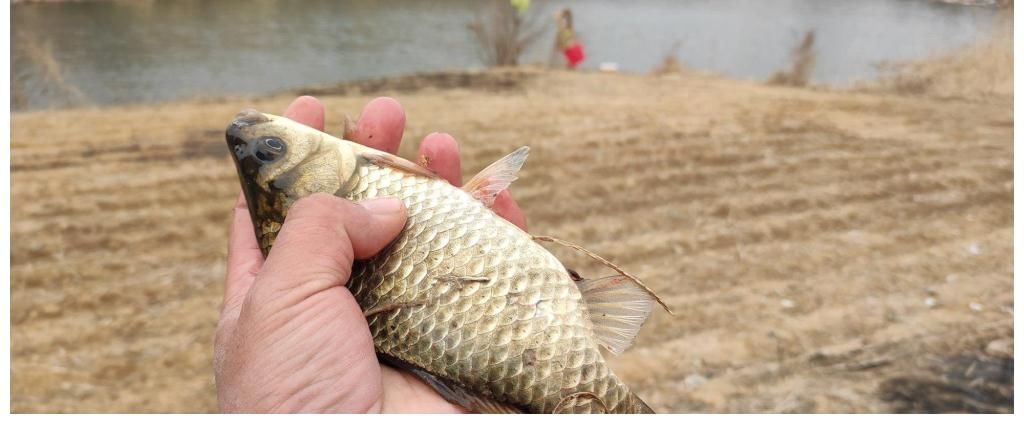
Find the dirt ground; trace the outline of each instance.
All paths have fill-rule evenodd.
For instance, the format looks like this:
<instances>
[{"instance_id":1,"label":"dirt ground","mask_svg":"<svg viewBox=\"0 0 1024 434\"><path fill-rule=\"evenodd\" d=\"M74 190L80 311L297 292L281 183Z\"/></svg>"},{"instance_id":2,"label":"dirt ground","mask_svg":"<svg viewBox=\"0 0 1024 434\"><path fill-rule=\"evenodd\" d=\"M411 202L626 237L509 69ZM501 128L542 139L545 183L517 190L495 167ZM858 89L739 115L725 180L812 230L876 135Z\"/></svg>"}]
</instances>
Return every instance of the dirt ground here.
<instances>
[{"instance_id":1,"label":"dirt ground","mask_svg":"<svg viewBox=\"0 0 1024 434\"><path fill-rule=\"evenodd\" d=\"M402 154L408 158L419 140L432 131L448 131L460 140L467 176L520 145L532 146L530 159L512 191L527 214L531 231L574 241L608 257L655 288L677 313L655 312L632 349L613 359L616 372L660 412L775 412L1012 411L1013 281L1012 94L976 99L786 88L692 73L645 76L519 70L435 75L308 90L327 103L329 132L340 133L342 114L354 114L375 94L395 95L409 112ZM280 113L294 95L14 114L12 154L12 410L16 412L209 412L217 410L211 366L212 336L221 296L228 216L239 187L223 139L223 126L244 106ZM555 251L586 276L605 272L573 252Z\"/></svg>"}]
</instances>

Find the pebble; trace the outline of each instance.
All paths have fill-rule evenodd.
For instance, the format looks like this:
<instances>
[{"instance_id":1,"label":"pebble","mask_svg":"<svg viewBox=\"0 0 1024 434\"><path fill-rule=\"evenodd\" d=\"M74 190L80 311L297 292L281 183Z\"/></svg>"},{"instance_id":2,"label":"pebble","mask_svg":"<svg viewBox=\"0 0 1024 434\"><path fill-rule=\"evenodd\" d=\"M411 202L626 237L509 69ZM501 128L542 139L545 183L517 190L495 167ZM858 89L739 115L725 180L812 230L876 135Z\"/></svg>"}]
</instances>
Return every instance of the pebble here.
<instances>
[{"instance_id":1,"label":"pebble","mask_svg":"<svg viewBox=\"0 0 1024 434\"><path fill-rule=\"evenodd\" d=\"M929 297L924 300L924 302L925 306L929 308L933 308L937 306L938 305L938 301L933 297Z\"/></svg>"},{"instance_id":2,"label":"pebble","mask_svg":"<svg viewBox=\"0 0 1024 434\"><path fill-rule=\"evenodd\" d=\"M983 310L983 305L979 303L975 302L972 302L968 305L971 310L975 312L979 312Z\"/></svg>"},{"instance_id":3,"label":"pebble","mask_svg":"<svg viewBox=\"0 0 1024 434\"><path fill-rule=\"evenodd\" d=\"M974 244L969 245L967 249L967 252L972 255L978 255L982 252L978 244L974 243Z\"/></svg>"},{"instance_id":4,"label":"pebble","mask_svg":"<svg viewBox=\"0 0 1024 434\"><path fill-rule=\"evenodd\" d=\"M795 302L789 299L782 299L780 303L783 308L786 309L791 309L795 307Z\"/></svg>"},{"instance_id":5,"label":"pebble","mask_svg":"<svg viewBox=\"0 0 1024 434\"><path fill-rule=\"evenodd\" d=\"M44 315L51 316L56 315L61 313L62 309L60 304L54 303L48 303L41 306L41 311Z\"/></svg>"},{"instance_id":6,"label":"pebble","mask_svg":"<svg viewBox=\"0 0 1024 434\"><path fill-rule=\"evenodd\" d=\"M686 376L684 380L685 385L689 388L696 388L701 386L707 383L707 378L698 374L691 374Z\"/></svg>"},{"instance_id":7,"label":"pebble","mask_svg":"<svg viewBox=\"0 0 1024 434\"><path fill-rule=\"evenodd\" d=\"M998 357L1013 358L1013 338L1005 338L994 340L988 343L985 348L985 353L994 357Z\"/></svg>"}]
</instances>

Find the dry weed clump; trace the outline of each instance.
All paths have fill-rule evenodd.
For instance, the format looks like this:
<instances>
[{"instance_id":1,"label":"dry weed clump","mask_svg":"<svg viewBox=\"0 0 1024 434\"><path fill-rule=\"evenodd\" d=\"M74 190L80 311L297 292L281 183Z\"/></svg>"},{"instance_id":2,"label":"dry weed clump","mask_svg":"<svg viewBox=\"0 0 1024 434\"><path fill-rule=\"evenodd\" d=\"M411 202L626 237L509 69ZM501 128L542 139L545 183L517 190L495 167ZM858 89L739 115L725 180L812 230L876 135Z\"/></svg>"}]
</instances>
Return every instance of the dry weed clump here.
<instances>
[{"instance_id":1,"label":"dry weed clump","mask_svg":"<svg viewBox=\"0 0 1024 434\"><path fill-rule=\"evenodd\" d=\"M681 42L675 42L660 63L651 70L651 74L657 76L664 75L679 74L684 72L688 69L679 60L676 54L681 46Z\"/></svg>"},{"instance_id":2,"label":"dry weed clump","mask_svg":"<svg viewBox=\"0 0 1024 434\"><path fill-rule=\"evenodd\" d=\"M878 88L901 94L911 94L970 99L1012 94L1012 75L1002 76L1001 70L1008 67L1012 73L1012 56L1002 59L999 52L993 52L992 46L971 50L964 55L951 55L922 61L885 63L879 66L881 77L878 82Z\"/></svg>"},{"instance_id":3,"label":"dry weed clump","mask_svg":"<svg viewBox=\"0 0 1024 434\"><path fill-rule=\"evenodd\" d=\"M1013 54L1012 31L998 30L987 40L954 53L917 61L885 63L879 66L880 77L877 82L866 87L870 89L887 91L900 94L926 95L943 98L980 99L1013 97Z\"/></svg>"},{"instance_id":4,"label":"dry weed clump","mask_svg":"<svg viewBox=\"0 0 1024 434\"><path fill-rule=\"evenodd\" d=\"M54 54L51 41L42 41L34 35L27 33L20 33L16 39L17 44L20 48L28 63L36 69L43 92L57 96L72 105L81 105L87 103L88 99L78 87L65 78L61 64ZM12 101L13 108L20 108L27 105L29 99L26 88L25 83L13 76L11 83Z\"/></svg>"},{"instance_id":5,"label":"dry weed clump","mask_svg":"<svg viewBox=\"0 0 1024 434\"><path fill-rule=\"evenodd\" d=\"M468 23L467 27L474 37L482 61L487 65L492 67L501 66L515 66L519 64L519 57L543 34L543 28L539 23L539 5L534 5L526 14L521 14L510 2L502 0L492 0L486 10L480 13L475 19Z\"/></svg>"},{"instance_id":6,"label":"dry weed clump","mask_svg":"<svg viewBox=\"0 0 1024 434\"><path fill-rule=\"evenodd\" d=\"M803 87L809 84L811 75L816 61L816 55L814 51L815 31L811 30L806 32L800 43L793 51L791 55L791 62L790 67L786 70L781 70L773 74L768 80L768 84L799 87Z\"/></svg>"}]
</instances>

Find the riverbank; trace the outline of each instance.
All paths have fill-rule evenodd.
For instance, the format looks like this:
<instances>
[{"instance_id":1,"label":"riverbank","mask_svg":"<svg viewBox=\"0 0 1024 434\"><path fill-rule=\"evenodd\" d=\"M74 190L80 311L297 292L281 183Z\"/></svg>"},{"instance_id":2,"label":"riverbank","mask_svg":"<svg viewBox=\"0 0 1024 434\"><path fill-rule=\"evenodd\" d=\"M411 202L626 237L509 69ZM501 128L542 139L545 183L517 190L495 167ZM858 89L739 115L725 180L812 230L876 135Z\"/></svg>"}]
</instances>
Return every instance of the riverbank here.
<instances>
[{"instance_id":1,"label":"riverbank","mask_svg":"<svg viewBox=\"0 0 1024 434\"><path fill-rule=\"evenodd\" d=\"M208 1L168 1L29 4L12 7L12 105L15 111L167 102L191 97L260 95L308 85L485 66L477 42L465 26L481 12L481 2L466 0L435 2L392 0L387 6L357 1L313 2L300 8L285 0L265 0L256 7L243 0ZM717 72L727 77L766 80L788 64L791 52L807 32L815 32L815 66L805 71L810 82L843 88L858 80L875 80L879 62L924 58L948 52L985 37L999 11L993 7L962 7L926 1L858 0L823 8L814 0L771 2L725 1L684 3L638 1L623 9L618 2L600 1L572 7L587 57L580 69L593 71L612 64L621 71L642 75L656 68L664 57L674 55L690 68ZM563 4L556 2L531 8L545 32L519 59L521 64L548 64L553 55L554 27L550 15ZM275 23L273 31L266 31L266 23Z\"/></svg>"},{"instance_id":2,"label":"riverbank","mask_svg":"<svg viewBox=\"0 0 1024 434\"><path fill-rule=\"evenodd\" d=\"M783 412L1012 411L1013 274L1012 91L983 96L896 92L881 87L858 92L784 87L685 72L654 76L514 69L469 73L430 74L303 90L321 97L328 108L328 131L339 135L344 114L354 115L372 95L395 95L408 110L408 123L401 154L410 157L418 140L433 131L449 131L461 142L467 176L519 145L531 145L531 158L512 190L526 212L531 230L581 243L643 278L675 309L676 317L656 311L633 349L614 359L615 370L659 412ZM12 149L12 410L18 412L215 412L210 343L220 301L228 216L239 186L223 140L223 125L243 106L280 113L295 93L255 98L231 98L13 114ZM557 253L587 276L601 271L570 252Z\"/></svg>"}]
</instances>

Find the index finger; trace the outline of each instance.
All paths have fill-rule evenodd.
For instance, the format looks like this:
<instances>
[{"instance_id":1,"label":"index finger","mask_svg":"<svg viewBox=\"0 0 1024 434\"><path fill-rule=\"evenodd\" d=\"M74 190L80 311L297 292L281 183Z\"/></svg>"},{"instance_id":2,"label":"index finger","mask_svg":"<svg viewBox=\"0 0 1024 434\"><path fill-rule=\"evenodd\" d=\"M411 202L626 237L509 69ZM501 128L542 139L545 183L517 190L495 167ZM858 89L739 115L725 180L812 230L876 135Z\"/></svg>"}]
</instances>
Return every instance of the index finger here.
<instances>
[{"instance_id":1,"label":"index finger","mask_svg":"<svg viewBox=\"0 0 1024 434\"><path fill-rule=\"evenodd\" d=\"M364 108L354 128L344 134L344 139L348 140L386 152L393 154L397 152L403 135L406 119L404 111L401 106L395 99L387 97L378 97L368 103Z\"/></svg>"},{"instance_id":2,"label":"index finger","mask_svg":"<svg viewBox=\"0 0 1024 434\"><path fill-rule=\"evenodd\" d=\"M323 131L325 124L325 110L323 104L313 97L304 95L297 98L288 106L284 112L283 116L316 129Z\"/></svg>"},{"instance_id":3,"label":"index finger","mask_svg":"<svg viewBox=\"0 0 1024 434\"><path fill-rule=\"evenodd\" d=\"M234 207L232 221L229 231L229 236L225 290L223 308L225 312L236 311L245 297L263 263L263 257L256 239L253 224L251 220L244 194L240 193Z\"/></svg>"}]
</instances>

